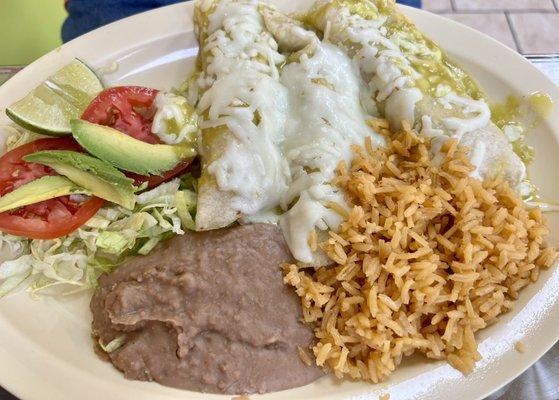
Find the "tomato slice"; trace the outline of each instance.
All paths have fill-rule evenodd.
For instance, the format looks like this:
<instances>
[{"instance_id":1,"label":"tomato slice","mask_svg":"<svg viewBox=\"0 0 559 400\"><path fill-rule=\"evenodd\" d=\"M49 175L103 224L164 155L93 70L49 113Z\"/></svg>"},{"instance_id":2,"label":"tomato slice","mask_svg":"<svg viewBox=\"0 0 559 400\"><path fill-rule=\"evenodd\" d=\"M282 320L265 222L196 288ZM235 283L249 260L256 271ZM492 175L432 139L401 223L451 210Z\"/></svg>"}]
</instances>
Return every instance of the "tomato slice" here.
<instances>
[{"instance_id":1,"label":"tomato slice","mask_svg":"<svg viewBox=\"0 0 559 400\"><path fill-rule=\"evenodd\" d=\"M82 119L94 123L112 127L130 136L148 143L155 144L161 143L159 137L150 132L155 111L153 104L158 92L156 89L136 86L122 86L120 87L112 87L101 92L90 104L82 114Z\"/></svg>"},{"instance_id":2,"label":"tomato slice","mask_svg":"<svg viewBox=\"0 0 559 400\"><path fill-rule=\"evenodd\" d=\"M82 115L82 119L94 123L112 127L130 136L151 144L158 144L162 143L159 137L151 132L152 123L155 112L154 102L159 90L136 86L121 86L107 89L102 92L91 102ZM149 188L154 187L183 173L189 168L190 162L184 162L160 176L146 176L130 173L125 174L135 180L137 185L147 181Z\"/></svg>"},{"instance_id":3,"label":"tomato slice","mask_svg":"<svg viewBox=\"0 0 559 400\"><path fill-rule=\"evenodd\" d=\"M15 235L36 239L52 239L67 235L75 230L96 214L105 201L96 197L89 197L84 199L67 196L62 196L1 213L0 214L0 231ZM64 150L83 151L79 144L70 137L63 138L50 138L37 140L16 148L0 157L0 196L10 192L26 183L47 175L57 175L57 173L48 167L34 163L28 163L23 160L23 156L42 150Z\"/></svg>"}]
</instances>

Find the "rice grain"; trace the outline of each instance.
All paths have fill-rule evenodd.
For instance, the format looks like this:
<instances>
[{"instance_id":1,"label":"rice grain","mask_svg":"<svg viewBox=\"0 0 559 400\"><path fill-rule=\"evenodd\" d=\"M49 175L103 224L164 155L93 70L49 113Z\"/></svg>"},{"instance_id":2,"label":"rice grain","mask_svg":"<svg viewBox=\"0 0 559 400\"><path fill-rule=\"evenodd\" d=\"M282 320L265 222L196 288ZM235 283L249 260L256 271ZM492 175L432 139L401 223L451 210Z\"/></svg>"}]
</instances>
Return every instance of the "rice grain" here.
<instances>
[{"instance_id":1,"label":"rice grain","mask_svg":"<svg viewBox=\"0 0 559 400\"><path fill-rule=\"evenodd\" d=\"M556 249L546 246L544 238L549 232L539 209L527 209L505 180L498 179L479 181L468 176L473 169L468 160L467 150L451 140L444 144L442 163L434 163L429 152L430 144L410 129L407 124L403 132L390 134L388 148L374 149L369 139L363 147L355 146L352 166L340 165L333 183L343 189L352 208L348 210L335 203L327 205L345 218L338 231L329 233L328 239L318 245L335 264L317 269L302 265L284 265L285 282L294 287L301 300L304 320L314 326L316 341L313 350L317 363L341 377L378 382L387 378L405 357L417 352L434 359L445 359L454 367L466 374L471 372L480 358L474 333L492 323L502 314L510 310L521 289L537 279L542 268L549 268L557 257ZM376 119L368 123L387 134L389 127L387 121ZM317 247L315 234L308 241Z\"/></svg>"}]
</instances>

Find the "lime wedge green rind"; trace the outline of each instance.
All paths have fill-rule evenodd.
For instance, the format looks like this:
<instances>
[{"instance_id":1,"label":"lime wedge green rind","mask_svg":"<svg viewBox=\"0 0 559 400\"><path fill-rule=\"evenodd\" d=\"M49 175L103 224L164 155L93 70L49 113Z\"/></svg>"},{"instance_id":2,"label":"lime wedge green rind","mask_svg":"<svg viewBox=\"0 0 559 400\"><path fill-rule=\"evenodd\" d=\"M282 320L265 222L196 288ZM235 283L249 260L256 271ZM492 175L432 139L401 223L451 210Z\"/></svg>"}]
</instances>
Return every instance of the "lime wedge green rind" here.
<instances>
[{"instance_id":1,"label":"lime wedge green rind","mask_svg":"<svg viewBox=\"0 0 559 400\"><path fill-rule=\"evenodd\" d=\"M73 151L61 150L50 150L37 152L24 157L25 161L37 163L49 166L61 175L66 177L81 187L86 189L96 196L122 206L128 209L133 209L136 201L134 181L123 174L123 173L106 162L85 154Z\"/></svg>"},{"instance_id":2,"label":"lime wedge green rind","mask_svg":"<svg viewBox=\"0 0 559 400\"><path fill-rule=\"evenodd\" d=\"M75 194L83 194L90 195L89 191L79 187L67 178L60 176L45 176L23 185L0 198L0 212L4 212L58 197Z\"/></svg>"},{"instance_id":3,"label":"lime wedge green rind","mask_svg":"<svg viewBox=\"0 0 559 400\"><path fill-rule=\"evenodd\" d=\"M24 128L37 133L53 136L67 135L71 133L70 120L79 118L89 104L103 89L102 83L92 70L84 63L78 59L74 60L51 76L23 98L6 109L6 114L16 123Z\"/></svg>"}]
</instances>

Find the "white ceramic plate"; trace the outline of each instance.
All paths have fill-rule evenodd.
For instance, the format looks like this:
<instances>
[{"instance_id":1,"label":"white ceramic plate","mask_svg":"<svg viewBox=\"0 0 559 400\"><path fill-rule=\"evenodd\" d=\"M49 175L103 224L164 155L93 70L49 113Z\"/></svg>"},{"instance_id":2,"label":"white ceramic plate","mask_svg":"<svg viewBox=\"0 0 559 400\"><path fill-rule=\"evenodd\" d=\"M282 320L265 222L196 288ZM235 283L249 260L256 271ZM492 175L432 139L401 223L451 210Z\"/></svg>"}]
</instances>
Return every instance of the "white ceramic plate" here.
<instances>
[{"instance_id":1,"label":"white ceramic plate","mask_svg":"<svg viewBox=\"0 0 559 400\"><path fill-rule=\"evenodd\" d=\"M47 399L114 400L228 399L232 396L206 395L167 388L154 383L127 381L109 364L98 359L93 352L90 331L89 295L61 300L48 299L32 301L25 292L0 300L0 384L24 400ZM392 400L428 399L432 400L463 399L480 399L519 375L549 349L559 337L559 269L542 272L539 282L523 291L513 311L479 335L480 351L484 357L471 375L465 377L443 362L434 362L418 357L409 360L391 376L388 382L378 385L348 382L337 384L327 377L303 388L266 395L261 399L377 399L382 393L390 393ZM192 3L182 3L135 16L112 24L72 41L30 65L0 88L0 110L22 97L51 73L77 56L97 69L118 63L118 70L103 77L108 85L133 84L167 88L179 85L192 67L198 50L192 24ZM559 89L532 65L514 52L486 36L449 20L426 12L404 7L403 11L456 60L475 76L493 99L498 100L511 93L528 94L537 91L546 91L559 104ZM531 175L545 198L559 200L559 186L556 182L555 171L559 171L559 114L555 111L530 139L537 151L537 159L531 169ZM306 9L312 0L275 0L279 7L290 11ZM553 233L550 240L556 244L559 238L559 217L549 217ZM514 343L522 340L527 350L523 355L515 351Z\"/></svg>"}]
</instances>

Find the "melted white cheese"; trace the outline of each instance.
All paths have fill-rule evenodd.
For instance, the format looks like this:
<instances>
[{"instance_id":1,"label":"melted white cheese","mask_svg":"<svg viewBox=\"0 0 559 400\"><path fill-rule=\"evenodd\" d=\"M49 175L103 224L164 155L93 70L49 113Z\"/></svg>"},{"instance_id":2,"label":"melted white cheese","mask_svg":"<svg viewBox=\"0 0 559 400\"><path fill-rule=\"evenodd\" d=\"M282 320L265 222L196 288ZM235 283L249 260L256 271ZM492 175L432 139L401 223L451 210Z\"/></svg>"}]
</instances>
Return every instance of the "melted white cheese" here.
<instances>
[{"instance_id":1,"label":"melted white cheese","mask_svg":"<svg viewBox=\"0 0 559 400\"><path fill-rule=\"evenodd\" d=\"M404 120L413 125L417 118L415 111L415 104L423 99L423 93L415 87L415 82L420 76L411 65L400 47L403 41L388 37L384 25L386 21L386 17L381 17L375 20L367 20L358 15L351 14L346 7L340 9L330 8L320 22L327 38L347 53L354 52L353 60L357 65L367 85L366 89L361 89L361 104L368 111L375 115L377 109L376 102L384 104L385 115L394 129L400 129ZM375 102L374 108L370 102Z\"/></svg>"},{"instance_id":2,"label":"melted white cheese","mask_svg":"<svg viewBox=\"0 0 559 400\"><path fill-rule=\"evenodd\" d=\"M295 258L300 261L309 263L314 261L314 255L309 246L308 239L313 230L337 229L341 219L338 214L325 206L329 202L336 202L344 206L345 200L337 188L332 187L329 183L335 176L335 169L341 160L349 164L352 158L351 144L362 144L365 136L372 136L375 144L383 144L383 139L366 125L366 117L360 105L360 91L362 83L358 69L341 50L330 44L316 42L313 55L309 56L305 53L301 55L299 62L286 65L282 71L280 80L289 91L290 115L282 148L290 166L293 182L282 198L281 204L286 213L280 217L280 224L287 242ZM295 204L289 209L294 200Z\"/></svg>"},{"instance_id":3,"label":"melted white cheese","mask_svg":"<svg viewBox=\"0 0 559 400\"><path fill-rule=\"evenodd\" d=\"M231 134L222 154L207 167L207 171L215 176L219 189L234 194L231 206L244 215L254 214L277 205L290 180L289 168L278 146L283 139L285 123L287 116L287 91L278 81L278 64L283 63L284 57L277 52L277 43L265 29L256 1L232 0L221 0L209 17L208 35L202 50L207 64L198 84L203 94L198 105L198 111L205 119L198 124L202 130L225 126Z\"/></svg>"},{"instance_id":4,"label":"melted white cheese","mask_svg":"<svg viewBox=\"0 0 559 400\"><path fill-rule=\"evenodd\" d=\"M215 176L219 188L223 191L229 191L236 194L232 206L243 214L252 214L273 207L277 205L290 180L288 164L278 147L283 138L287 111L287 92L281 84L267 75L248 70L238 70L219 80L202 96L198 107L200 112L207 112L209 117L199 124L202 130L225 125L233 135L222 155L208 166L208 172Z\"/></svg>"},{"instance_id":5,"label":"melted white cheese","mask_svg":"<svg viewBox=\"0 0 559 400\"><path fill-rule=\"evenodd\" d=\"M441 152L442 145L450 138L446 136L442 130L434 128L431 117L424 115L421 119L421 127L420 134L425 137L431 140L431 147L430 151L433 156L432 163L435 165L440 165L443 160L443 156Z\"/></svg>"},{"instance_id":6,"label":"melted white cheese","mask_svg":"<svg viewBox=\"0 0 559 400\"><path fill-rule=\"evenodd\" d=\"M352 15L346 7L339 9L331 8L326 14L323 21L323 29L328 25L328 36L329 40L348 50L357 44L359 48L354 58L369 85L373 89L377 101L383 102L395 91L405 88L415 86L414 81L420 76L411 66L409 61L401 50L398 44L389 39L383 25L387 21L384 17L374 20L368 20L356 15Z\"/></svg>"},{"instance_id":7,"label":"melted white cheese","mask_svg":"<svg viewBox=\"0 0 559 400\"><path fill-rule=\"evenodd\" d=\"M483 100L478 100L478 101L468 98L459 96L455 93L451 92L440 98L443 103L451 106L458 106L467 118L446 118L442 121L446 127L453 132L453 136L459 139L465 134L485 127L489 125L491 121L491 113L488 104Z\"/></svg>"},{"instance_id":8,"label":"melted white cheese","mask_svg":"<svg viewBox=\"0 0 559 400\"><path fill-rule=\"evenodd\" d=\"M455 137L459 142L459 144L470 149L469 157L471 163L475 169L471 172L470 176L477 179L491 178L497 175L503 175L520 194L522 185L526 176L526 170L525 166L520 159L514 152L505 135L494 125L488 125L488 126L478 129L460 137ZM451 136L447 135L442 129L433 128L433 124L430 116L423 116L421 124L422 126L420 133L431 140L431 152L434 156L433 161L435 165L439 164L443 161L443 156L440 150L442 146Z\"/></svg>"},{"instance_id":9,"label":"melted white cheese","mask_svg":"<svg viewBox=\"0 0 559 400\"><path fill-rule=\"evenodd\" d=\"M470 160L475 169L471 172L470 176L474 178L480 180L484 180L480 173L480 170L485 158L486 154L486 147L485 143L478 139L474 141L474 144L470 150Z\"/></svg>"},{"instance_id":10,"label":"melted white cheese","mask_svg":"<svg viewBox=\"0 0 559 400\"><path fill-rule=\"evenodd\" d=\"M293 19L269 6L262 5L260 11L263 17L267 29L271 32L278 43L282 51L293 52L298 51L311 44L315 44L319 41L318 38L314 32L305 30L299 21Z\"/></svg>"},{"instance_id":11,"label":"melted white cheese","mask_svg":"<svg viewBox=\"0 0 559 400\"><path fill-rule=\"evenodd\" d=\"M385 106L385 115L389 122L391 127L401 130L403 121L407 121L411 127L413 126L415 119L415 104L423 98L421 91L416 88L406 88L394 92L387 100Z\"/></svg>"},{"instance_id":12,"label":"melted white cheese","mask_svg":"<svg viewBox=\"0 0 559 400\"><path fill-rule=\"evenodd\" d=\"M156 112L153 119L152 128L152 132L160 138L164 143L171 144L175 144L180 143L186 140L193 141L197 130L197 115L193 107L189 105L185 97L162 91L157 94L155 101Z\"/></svg>"},{"instance_id":13,"label":"melted white cheese","mask_svg":"<svg viewBox=\"0 0 559 400\"><path fill-rule=\"evenodd\" d=\"M515 125L505 125L503 129L504 134L511 143L516 141L522 139L524 135L524 130L521 126Z\"/></svg>"},{"instance_id":14,"label":"melted white cheese","mask_svg":"<svg viewBox=\"0 0 559 400\"><path fill-rule=\"evenodd\" d=\"M294 257L299 261L307 263L316 263L316 255L312 250L309 244L310 233L316 229L324 230L333 229L337 229L342 221L342 218L336 213L329 209L324 205L326 201L333 201L343 204L344 200L342 194L334 190L331 186L327 185L321 193L313 193L318 190L306 190L301 193L297 202L291 207L287 213L280 217L280 227Z\"/></svg>"},{"instance_id":15,"label":"melted white cheese","mask_svg":"<svg viewBox=\"0 0 559 400\"><path fill-rule=\"evenodd\" d=\"M382 28L386 21L385 16L372 20L367 20L356 14L352 14L345 6L340 9L331 8L327 11L321 23L323 30L328 25L330 39L347 52L351 51L357 44L357 52L354 57L364 78L373 90L377 101L386 103L386 116L397 129L400 125L402 120L407 120L413 125L419 117L414 114L415 104L422 99L423 95L415 86L415 82L420 76L402 50L403 47L409 47L412 43L402 39L399 35L387 36L387 30ZM458 108L467 118L446 118L442 123L457 137L488 125L490 121L490 111L486 102L482 100L478 101L459 96L448 87L441 87L439 102L445 107L450 109L454 107Z\"/></svg>"},{"instance_id":16,"label":"melted white cheese","mask_svg":"<svg viewBox=\"0 0 559 400\"><path fill-rule=\"evenodd\" d=\"M432 150L435 154L435 162L441 162L443 157L439 154L442 144L450 137L456 138L460 144L471 147L470 158L476 168L472 175L478 179L502 173L514 187L525 178L525 167L506 140L504 136L492 122L490 108L484 100L475 100L457 95L448 85L439 85L436 92L437 98L433 100L433 106L455 111L460 117L451 117L433 120L428 116L419 115L415 112L416 104L422 100L423 95L415 86L420 75L412 66L402 49L412 49L417 53L426 52L396 32L390 38L384 26L386 17L369 20L351 12L345 7L330 7L319 22L319 26L331 41L348 53L357 51L353 57L362 75L374 94L376 102L384 102L385 115L393 127L399 128L402 120L407 120L413 125L422 120L422 133L432 139ZM433 124L445 130L434 129Z\"/></svg>"},{"instance_id":17,"label":"melted white cheese","mask_svg":"<svg viewBox=\"0 0 559 400\"><path fill-rule=\"evenodd\" d=\"M206 62L205 71L200 75L199 86L202 91L210 88L214 81L236 70L244 69L269 75L277 79L279 75L278 66L285 61L283 56L277 52L278 47L276 42L264 28L262 17L258 10L258 2L254 0L222 0L217 2L216 8L208 17L207 36L201 51Z\"/></svg>"}]
</instances>

